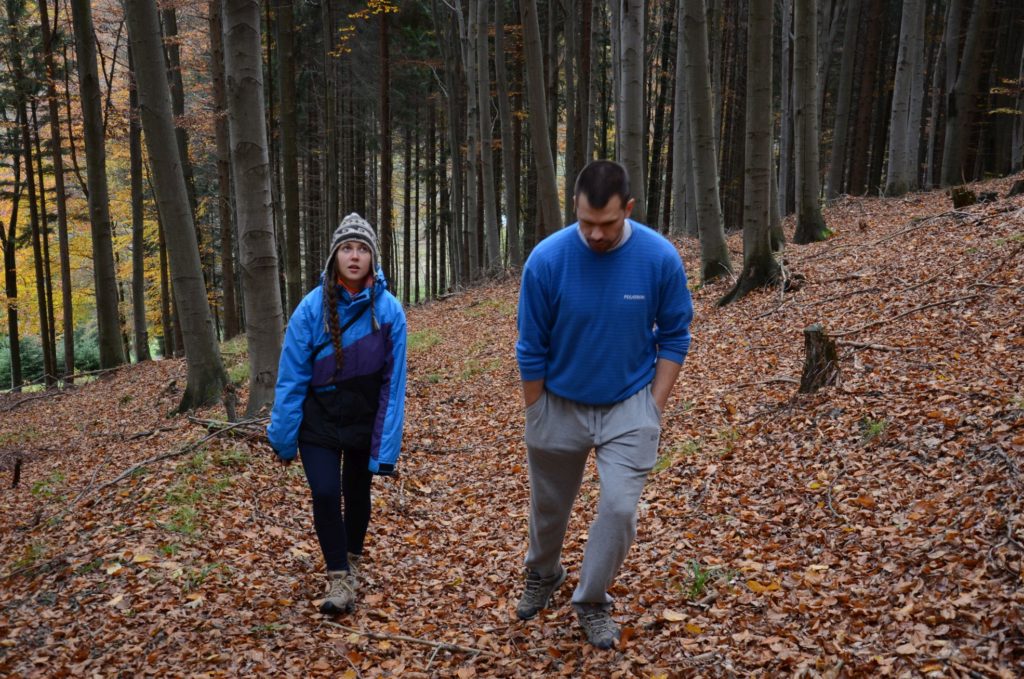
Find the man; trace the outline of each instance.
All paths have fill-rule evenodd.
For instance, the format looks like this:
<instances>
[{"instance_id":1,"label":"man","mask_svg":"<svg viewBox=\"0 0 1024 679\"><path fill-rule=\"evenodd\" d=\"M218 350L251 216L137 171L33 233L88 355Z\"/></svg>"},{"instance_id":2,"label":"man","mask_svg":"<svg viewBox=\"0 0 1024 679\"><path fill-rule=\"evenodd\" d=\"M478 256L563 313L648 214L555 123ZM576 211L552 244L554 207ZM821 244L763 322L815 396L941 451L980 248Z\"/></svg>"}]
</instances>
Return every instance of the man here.
<instances>
[{"instance_id":1,"label":"man","mask_svg":"<svg viewBox=\"0 0 1024 679\"><path fill-rule=\"evenodd\" d=\"M601 159L587 165L578 176L573 197L577 223L546 238L535 247L523 270L518 316L519 339L516 346L526 407L526 440L531 491L528 551L525 562L525 589L517 607L517 616L524 621L535 617L568 576L560 560L565 533L590 450L595 450L600 482L598 513L590 528L579 579L571 601L590 644L609 649L619 641L619 627L611 618L612 599L607 593L636 535L636 507L648 474L657 459L661 415L689 347L692 306L682 262L673 245L655 231L629 219L634 204L624 166Z\"/></svg>"}]
</instances>

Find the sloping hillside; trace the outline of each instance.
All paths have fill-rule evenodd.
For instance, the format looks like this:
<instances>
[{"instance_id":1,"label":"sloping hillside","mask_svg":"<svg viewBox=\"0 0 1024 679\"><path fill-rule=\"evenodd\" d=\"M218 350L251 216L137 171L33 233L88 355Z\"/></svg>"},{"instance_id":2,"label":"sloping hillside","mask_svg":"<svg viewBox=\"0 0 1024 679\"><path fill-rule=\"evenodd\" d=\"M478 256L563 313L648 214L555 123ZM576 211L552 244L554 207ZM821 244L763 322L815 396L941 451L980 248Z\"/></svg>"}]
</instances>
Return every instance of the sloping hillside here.
<instances>
[{"instance_id":1,"label":"sloping hillside","mask_svg":"<svg viewBox=\"0 0 1024 679\"><path fill-rule=\"evenodd\" d=\"M59 395L18 404L21 395L0 395L0 460L4 466L0 547L0 674L49 676L107 674L419 676L641 676L791 674L810 676L1018 676L1024 672L1024 478L1024 197L953 210L941 191L885 200L846 198L825 212L835 236L827 243L787 247L788 269L804 279L796 292L765 291L723 309L714 308L728 283L695 290L694 345L666 413L659 463L641 503L638 539L615 588L616 616L626 629L620 649L601 653L585 645L567 601L597 495L591 466L564 549L571 580L545 615L526 624L515 620L528 507L521 401L513 352L517 280L493 283L411 311L406 444L398 479L377 479L367 567L372 581L356 614L333 619L320 615L312 602L321 589L320 561L300 466L280 467L248 427L210 438L202 422L167 417L185 380L182 361L163 361L126 369ZM798 395L805 326L818 321L840 341L841 383L811 395ZM680 242L689 271L697 271L695 243ZM9 488L15 457L23 458L19 486ZM1009 179L978 187L1005 195ZM169 453L111 484L136 463ZM196 419L223 419L213 408Z\"/></svg>"}]
</instances>

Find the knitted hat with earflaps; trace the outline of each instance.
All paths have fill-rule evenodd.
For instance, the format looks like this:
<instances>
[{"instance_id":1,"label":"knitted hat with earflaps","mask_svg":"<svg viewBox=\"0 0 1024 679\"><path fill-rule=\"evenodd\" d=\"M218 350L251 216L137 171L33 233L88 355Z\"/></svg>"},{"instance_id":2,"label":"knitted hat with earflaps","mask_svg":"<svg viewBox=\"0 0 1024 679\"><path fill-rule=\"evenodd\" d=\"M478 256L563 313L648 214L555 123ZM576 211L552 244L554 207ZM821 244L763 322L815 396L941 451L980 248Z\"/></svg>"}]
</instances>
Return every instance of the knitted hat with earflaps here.
<instances>
[{"instance_id":1,"label":"knitted hat with earflaps","mask_svg":"<svg viewBox=\"0 0 1024 679\"><path fill-rule=\"evenodd\" d=\"M371 259L369 273L371 280L375 276L379 261L379 250L376 233L368 221L356 213L349 213L341 222L334 232L332 238L328 257L325 266L324 286L333 285L338 284L331 274L332 264L335 260L339 248L344 242L355 241L365 244L371 250ZM374 305L375 300L374 287L371 282L370 289L370 310L372 321L372 327L374 331L379 330L379 324L377 320ZM325 327L328 322L325 314Z\"/></svg>"}]
</instances>

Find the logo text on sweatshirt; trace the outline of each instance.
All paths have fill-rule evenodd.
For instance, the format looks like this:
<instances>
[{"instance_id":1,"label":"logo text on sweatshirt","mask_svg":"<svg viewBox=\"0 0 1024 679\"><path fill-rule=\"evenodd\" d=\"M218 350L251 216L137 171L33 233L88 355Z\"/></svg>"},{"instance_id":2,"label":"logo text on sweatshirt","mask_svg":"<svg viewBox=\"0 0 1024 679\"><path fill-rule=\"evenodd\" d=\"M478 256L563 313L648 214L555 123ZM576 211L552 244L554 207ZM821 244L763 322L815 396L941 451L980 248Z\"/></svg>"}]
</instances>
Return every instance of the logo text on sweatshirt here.
<instances>
[{"instance_id":1,"label":"logo text on sweatshirt","mask_svg":"<svg viewBox=\"0 0 1024 679\"><path fill-rule=\"evenodd\" d=\"M641 294L624 294L624 299L633 301L640 300L645 300L645 295Z\"/></svg>"}]
</instances>

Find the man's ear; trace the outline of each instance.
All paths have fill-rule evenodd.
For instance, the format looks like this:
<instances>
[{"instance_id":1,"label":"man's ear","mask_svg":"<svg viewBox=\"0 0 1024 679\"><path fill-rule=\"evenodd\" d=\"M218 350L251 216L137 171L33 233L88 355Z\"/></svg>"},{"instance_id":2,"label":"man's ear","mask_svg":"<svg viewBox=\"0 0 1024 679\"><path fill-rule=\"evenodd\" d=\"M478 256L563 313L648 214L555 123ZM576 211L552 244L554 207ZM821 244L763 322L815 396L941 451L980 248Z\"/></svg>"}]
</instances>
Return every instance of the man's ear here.
<instances>
[{"instance_id":1,"label":"man's ear","mask_svg":"<svg viewBox=\"0 0 1024 679\"><path fill-rule=\"evenodd\" d=\"M624 208L625 218L629 218L634 207L636 202L636 198L630 198L627 202Z\"/></svg>"}]
</instances>

